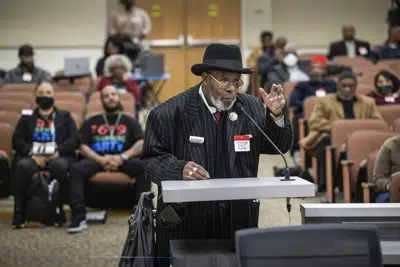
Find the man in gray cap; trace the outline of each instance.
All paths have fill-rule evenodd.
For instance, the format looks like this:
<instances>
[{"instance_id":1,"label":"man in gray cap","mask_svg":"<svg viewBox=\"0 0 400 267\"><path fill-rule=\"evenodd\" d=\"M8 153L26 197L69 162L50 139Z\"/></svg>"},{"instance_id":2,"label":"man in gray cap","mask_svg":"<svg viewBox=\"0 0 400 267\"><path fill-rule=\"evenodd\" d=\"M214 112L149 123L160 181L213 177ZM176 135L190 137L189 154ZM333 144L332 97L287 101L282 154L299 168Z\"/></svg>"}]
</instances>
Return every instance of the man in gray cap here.
<instances>
[{"instance_id":1,"label":"man in gray cap","mask_svg":"<svg viewBox=\"0 0 400 267\"><path fill-rule=\"evenodd\" d=\"M316 155L318 159L318 178L320 190L324 191L326 186L325 157L325 147L330 144L330 133L332 125L335 121L341 120L364 119L382 119L382 118L376 106L374 99L363 95L356 95L357 81L356 75L350 71L344 71L339 76L337 84L337 92L323 97L316 98L313 111L309 120L309 133L304 139L300 140L300 146L304 147L306 151L313 155Z\"/></svg>"},{"instance_id":2,"label":"man in gray cap","mask_svg":"<svg viewBox=\"0 0 400 267\"><path fill-rule=\"evenodd\" d=\"M19 47L18 54L20 61L19 65L15 68L9 71L6 75L3 82L6 83L32 83L36 84L40 82L51 82L52 80L50 73L42 69L35 66L34 59L34 48L30 45L26 44Z\"/></svg>"}]
</instances>

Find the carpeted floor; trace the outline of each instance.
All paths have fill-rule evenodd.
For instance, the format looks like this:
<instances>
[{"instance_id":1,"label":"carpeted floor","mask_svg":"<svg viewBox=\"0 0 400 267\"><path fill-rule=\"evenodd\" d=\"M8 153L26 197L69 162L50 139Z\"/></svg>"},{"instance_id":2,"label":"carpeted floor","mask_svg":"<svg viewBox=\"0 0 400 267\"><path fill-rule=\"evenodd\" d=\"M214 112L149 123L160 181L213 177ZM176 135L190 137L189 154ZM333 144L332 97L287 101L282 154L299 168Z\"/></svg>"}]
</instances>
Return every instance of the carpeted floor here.
<instances>
[{"instance_id":1,"label":"carpeted floor","mask_svg":"<svg viewBox=\"0 0 400 267\"><path fill-rule=\"evenodd\" d=\"M124 213L111 214L105 225L91 225L87 230L80 234L72 235L68 235L65 228L54 228L32 229L12 230L9 226L9 220L11 216L12 204L12 200L4 200L0 202L0 267L30 266L34 267L39 266L47 267L66 266L72 266L76 267L85 266L101 267L106 266L118 266L119 258L124 244L128 229L127 220L130 212ZM289 225L289 217L286 210L286 203L284 199L271 199L269 200L261 200L261 206L259 223L260 227L286 226ZM280 156L266 156L262 155L260 160L259 177L272 177L272 166L277 165L282 166L282 162ZM296 225L301 224L300 210L300 203L309 203L320 202L321 196L316 198L301 200L296 199L292 201L291 224Z\"/></svg>"}]
</instances>

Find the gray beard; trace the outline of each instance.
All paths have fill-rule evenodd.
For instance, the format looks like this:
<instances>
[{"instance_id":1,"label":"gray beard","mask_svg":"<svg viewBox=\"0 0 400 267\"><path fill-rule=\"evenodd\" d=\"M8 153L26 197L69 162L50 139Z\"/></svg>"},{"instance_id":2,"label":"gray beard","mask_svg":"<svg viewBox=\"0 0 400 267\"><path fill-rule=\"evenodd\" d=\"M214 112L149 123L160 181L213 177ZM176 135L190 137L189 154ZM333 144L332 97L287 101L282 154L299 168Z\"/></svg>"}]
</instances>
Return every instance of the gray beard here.
<instances>
[{"instance_id":1,"label":"gray beard","mask_svg":"<svg viewBox=\"0 0 400 267\"><path fill-rule=\"evenodd\" d=\"M220 97L216 97L211 94L210 93L210 98L212 103L216 108L216 109L220 111L224 111L228 110L232 108L236 100L236 97L229 106L224 106L226 105L222 102Z\"/></svg>"}]
</instances>

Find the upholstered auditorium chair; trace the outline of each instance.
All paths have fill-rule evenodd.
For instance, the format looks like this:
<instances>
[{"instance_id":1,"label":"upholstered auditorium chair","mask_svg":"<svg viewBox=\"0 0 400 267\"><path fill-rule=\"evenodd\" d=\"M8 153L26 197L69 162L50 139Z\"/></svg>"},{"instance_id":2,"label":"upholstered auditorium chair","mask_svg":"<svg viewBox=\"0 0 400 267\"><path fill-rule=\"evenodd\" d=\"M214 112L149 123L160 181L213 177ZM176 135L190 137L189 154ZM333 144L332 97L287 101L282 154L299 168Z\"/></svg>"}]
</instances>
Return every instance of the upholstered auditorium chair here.
<instances>
[{"instance_id":1,"label":"upholstered auditorium chair","mask_svg":"<svg viewBox=\"0 0 400 267\"><path fill-rule=\"evenodd\" d=\"M337 168L338 164L336 163L338 160L340 155L340 151L345 147L345 142L348 136L352 133L358 130L381 130L383 131L388 130L388 127L384 121L380 120L341 120L333 123L331 130L331 145L326 147L326 165L325 163L326 171L326 194L328 202L333 202L333 189L334 185L333 182L334 172Z\"/></svg>"},{"instance_id":2,"label":"upholstered auditorium chair","mask_svg":"<svg viewBox=\"0 0 400 267\"><path fill-rule=\"evenodd\" d=\"M362 130L353 132L349 135L346 142L347 152L347 160L343 160L340 164L342 164L343 189L344 197L344 203L351 203L351 193L356 192L357 176L358 172L360 168L360 163L371 153L376 150L379 150L385 141L390 138L396 135L394 132L387 131L365 130Z\"/></svg>"},{"instance_id":3,"label":"upholstered auditorium chair","mask_svg":"<svg viewBox=\"0 0 400 267\"><path fill-rule=\"evenodd\" d=\"M382 106L378 106L378 110L381 115L383 119L387 124L388 125L390 130L393 130L394 128L395 121L398 119L400 119L400 105L386 105Z\"/></svg>"}]
</instances>

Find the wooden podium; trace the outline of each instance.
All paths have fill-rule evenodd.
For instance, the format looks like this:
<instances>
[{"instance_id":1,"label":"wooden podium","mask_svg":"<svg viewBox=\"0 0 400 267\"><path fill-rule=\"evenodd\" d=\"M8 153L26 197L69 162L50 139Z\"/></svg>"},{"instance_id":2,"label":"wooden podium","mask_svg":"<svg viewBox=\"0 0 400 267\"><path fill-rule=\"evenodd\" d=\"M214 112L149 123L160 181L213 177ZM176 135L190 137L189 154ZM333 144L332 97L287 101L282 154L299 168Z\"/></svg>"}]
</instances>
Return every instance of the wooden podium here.
<instances>
[{"instance_id":1,"label":"wooden podium","mask_svg":"<svg viewBox=\"0 0 400 267\"><path fill-rule=\"evenodd\" d=\"M243 225L248 225L244 222L248 217L249 209L242 209L236 200L264 199L273 198L290 198L311 197L315 197L315 185L298 177L291 177L291 181L282 181L283 177L272 177L270 178L247 178L215 179L191 181L178 180L162 182L162 189L163 199L165 203L179 203L209 201L231 201L231 214L240 213L240 216L232 215L232 218L242 218L245 220L231 220L232 240L221 240L217 242L209 240L171 240L171 255L173 262L173 267L206 266L212 267L214 266L223 267L227 266L231 267L236 266L236 260L235 255L232 249L234 245L234 234L237 230L245 228Z\"/></svg>"}]
</instances>

